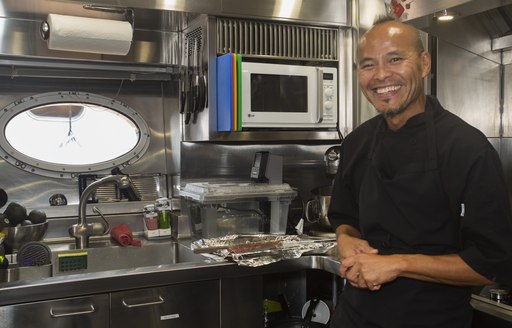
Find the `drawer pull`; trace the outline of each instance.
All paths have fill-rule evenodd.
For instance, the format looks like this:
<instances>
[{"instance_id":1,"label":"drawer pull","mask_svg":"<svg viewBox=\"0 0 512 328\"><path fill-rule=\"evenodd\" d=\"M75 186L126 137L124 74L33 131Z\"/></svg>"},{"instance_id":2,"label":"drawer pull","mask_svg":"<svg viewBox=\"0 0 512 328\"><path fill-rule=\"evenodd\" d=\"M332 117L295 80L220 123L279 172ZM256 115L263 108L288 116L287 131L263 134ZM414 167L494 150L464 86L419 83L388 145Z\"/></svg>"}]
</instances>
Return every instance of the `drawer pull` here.
<instances>
[{"instance_id":1,"label":"drawer pull","mask_svg":"<svg viewBox=\"0 0 512 328\"><path fill-rule=\"evenodd\" d=\"M50 316L53 318L57 318L71 316L81 315L94 313L95 311L95 309L93 305L91 303L90 308L90 309L82 311L75 312L63 313L57 314L59 313L54 313L53 308L50 308Z\"/></svg>"},{"instance_id":2,"label":"drawer pull","mask_svg":"<svg viewBox=\"0 0 512 328\"><path fill-rule=\"evenodd\" d=\"M128 308L132 308L139 307L148 306L161 304L165 302L163 298L160 296L159 296L157 301L144 303L136 304L128 304L123 298L122 305Z\"/></svg>"}]
</instances>

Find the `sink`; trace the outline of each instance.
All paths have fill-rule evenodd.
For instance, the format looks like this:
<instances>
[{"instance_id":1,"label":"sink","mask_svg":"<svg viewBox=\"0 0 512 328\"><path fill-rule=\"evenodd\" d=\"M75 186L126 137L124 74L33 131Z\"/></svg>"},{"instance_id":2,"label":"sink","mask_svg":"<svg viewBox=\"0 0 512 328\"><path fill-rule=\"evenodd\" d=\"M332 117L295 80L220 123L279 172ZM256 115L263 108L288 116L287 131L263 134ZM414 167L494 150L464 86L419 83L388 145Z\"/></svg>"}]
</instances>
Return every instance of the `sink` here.
<instances>
[{"instance_id":1,"label":"sink","mask_svg":"<svg viewBox=\"0 0 512 328\"><path fill-rule=\"evenodd\" d=\"M150 241L142 239L142 247L131 246L123 247L110 240L91 240L89 247L84 249L76 249L74 243L47 243L52 251L53 276L58 276L81 273L89 273L113 270L135 269L135 268L166 265L189 262L204 262L205 258L198 254L194 254L192 250L186 246L175 241L170 240Z\"/></svg>"},{"instance_id":2,"label":"sink","mask_svg":"<svg viewBox=\"0 0 512 328\"><path fill-rule=\"evenodd\" d=\"M54 276L63 276L88 273L95 273L113 270L131 270L146 267L154 267L184 263L206 263L206 258L193 252L188 246L191 241L177 242L169 239L149 241L141 237L142 247L129 246L123 247L108 237L100 237L96 239L91 239L89 247L84 249L76 249L75 242L69 238L43 241L51 250L51 264L38 266L19 266L15 262L16 254L12 254L10 268L0 270L0 284L24 280L37 280Z\"/></svg>"}]
</instances>

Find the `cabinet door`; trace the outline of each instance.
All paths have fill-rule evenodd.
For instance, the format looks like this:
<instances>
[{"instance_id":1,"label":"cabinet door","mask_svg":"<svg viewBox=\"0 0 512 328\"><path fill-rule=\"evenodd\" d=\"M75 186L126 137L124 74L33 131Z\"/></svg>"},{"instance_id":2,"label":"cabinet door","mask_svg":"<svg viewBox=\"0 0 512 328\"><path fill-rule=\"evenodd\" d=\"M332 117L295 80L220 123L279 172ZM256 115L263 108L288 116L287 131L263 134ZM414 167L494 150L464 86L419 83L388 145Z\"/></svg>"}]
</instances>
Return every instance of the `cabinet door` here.
<instances>
[{"instance_id":1,"label":"cabinet door","mask_svg":"<svg viewBox=\"0 0 512 328\"><path fill-rule=\"evenodd\" d=\"M109 328L109 301L108 294L64 299L6 306L0 307L0 328L26 327L29 328L35 327L40 328L62 328L66 327L81 328Z\"/></svg>"},{"instance_id":2,"label":"cabinet door","mask_svg":"<svg viewBox=\"0 0 512 328\"><path fill-rule=\"evenodd\" d=\"M220 320L219 281L203 281L162 287L142 289L111 293L111 328L132 327L161 327L184 328L198 327L205 328L219 328Z\"/></svg>"}]
</instances>

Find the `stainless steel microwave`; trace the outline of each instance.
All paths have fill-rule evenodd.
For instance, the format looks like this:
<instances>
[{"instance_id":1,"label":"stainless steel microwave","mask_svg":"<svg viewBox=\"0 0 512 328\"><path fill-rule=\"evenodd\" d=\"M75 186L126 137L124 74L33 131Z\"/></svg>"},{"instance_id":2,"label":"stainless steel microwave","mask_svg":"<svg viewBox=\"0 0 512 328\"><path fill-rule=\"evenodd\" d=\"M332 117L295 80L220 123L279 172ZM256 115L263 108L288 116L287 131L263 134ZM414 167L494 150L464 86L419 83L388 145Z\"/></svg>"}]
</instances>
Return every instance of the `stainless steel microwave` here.
<instances>
[{"instance_id":1,"label":"stainless steel microwave","mask_svg":"<svg viewBox=\"0 0 512 328\"><path fill-rule=\"evenodd\" d=\"M241 85L242 107L241 115L242 125L245 128L332 128L336 127L338 116L337 81L337 69L329 67L319 67L292 65L284 65L264 63L242 62Z\"/></svg>"}]
</instances>

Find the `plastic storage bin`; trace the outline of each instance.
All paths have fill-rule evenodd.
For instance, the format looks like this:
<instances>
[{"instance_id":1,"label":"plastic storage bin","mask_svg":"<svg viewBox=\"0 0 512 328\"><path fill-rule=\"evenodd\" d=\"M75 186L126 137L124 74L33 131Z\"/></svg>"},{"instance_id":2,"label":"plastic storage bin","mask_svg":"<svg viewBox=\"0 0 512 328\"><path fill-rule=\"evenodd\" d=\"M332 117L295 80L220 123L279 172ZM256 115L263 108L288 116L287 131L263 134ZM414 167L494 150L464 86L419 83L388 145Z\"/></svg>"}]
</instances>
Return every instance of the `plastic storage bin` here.
<instances>
[{"instance_id":1,"label":"plastic storage bin","mask_svg":"<svg viewBox=\"0 0 512 328\"><path fill-rule=\"evenodd\" d=\"M181 190L182 202L182 209L187 212L191 222L191 230L197 238L213 238L235 233L240 234L261 233L284 234L286 229L289 205L298 193L287 184L243 183L227 183L223 184L202 182L200 183L189 183Z\"/></svg>"}]
</instances>

